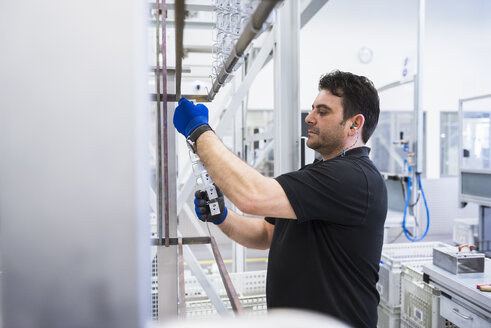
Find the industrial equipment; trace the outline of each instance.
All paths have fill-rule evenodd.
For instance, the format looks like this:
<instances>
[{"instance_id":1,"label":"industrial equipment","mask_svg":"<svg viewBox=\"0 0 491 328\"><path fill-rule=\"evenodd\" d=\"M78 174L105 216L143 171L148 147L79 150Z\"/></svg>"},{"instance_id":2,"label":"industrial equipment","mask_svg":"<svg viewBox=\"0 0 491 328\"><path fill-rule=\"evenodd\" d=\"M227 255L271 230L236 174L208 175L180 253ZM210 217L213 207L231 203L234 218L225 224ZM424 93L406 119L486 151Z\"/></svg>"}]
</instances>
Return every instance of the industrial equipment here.
<instances>
[{"instance_id":1,"label":"industrial equipment","mask_svg":"<svg viewBox=\"0 0 491 328\"><path fill-rule=\"evenodd\" d=\"M465 250L463 252L461 247L438 247L433 250L433 264L450 272L455 274L468 273L475 273L484 272L484 254L475 251Z\"/></svg>"},{"instance_id":2,"label":"industrial equipment","mask_svg":"<svg viewBox=\"0 0 491 328\"><path fill-rule=\"evenodd\" d=\"M491 110L486 110L474 111L464 110L464 104L491 99L491 94L483 95L459 100L459 179L459 198L463 206L468 202L472 202L479 205L478 221L479 220L477 248L480 251L491 257L491 156L490 152L491 146Z\"/></svg>"}]
</instances>

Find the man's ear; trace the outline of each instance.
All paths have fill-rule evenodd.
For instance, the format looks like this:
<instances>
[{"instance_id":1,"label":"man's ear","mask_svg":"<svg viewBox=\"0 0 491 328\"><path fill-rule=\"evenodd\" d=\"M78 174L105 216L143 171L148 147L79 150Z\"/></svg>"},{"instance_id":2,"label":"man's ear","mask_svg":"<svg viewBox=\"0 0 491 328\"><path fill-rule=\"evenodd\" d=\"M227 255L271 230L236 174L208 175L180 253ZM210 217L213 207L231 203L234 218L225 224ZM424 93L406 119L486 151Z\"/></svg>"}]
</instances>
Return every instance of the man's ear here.
<instances>
[{"instance_id":1,"label":"man's ear","mask_svg":"<svg viewBox=\"0 0 491 328\"><path fill-rule=\"evenodd\" d=\"M351 124L350 129L350 136L353 135L354 135L362 129L365 121L363 114L357 114L350 119Z\"/></svg>"}]
</instances>

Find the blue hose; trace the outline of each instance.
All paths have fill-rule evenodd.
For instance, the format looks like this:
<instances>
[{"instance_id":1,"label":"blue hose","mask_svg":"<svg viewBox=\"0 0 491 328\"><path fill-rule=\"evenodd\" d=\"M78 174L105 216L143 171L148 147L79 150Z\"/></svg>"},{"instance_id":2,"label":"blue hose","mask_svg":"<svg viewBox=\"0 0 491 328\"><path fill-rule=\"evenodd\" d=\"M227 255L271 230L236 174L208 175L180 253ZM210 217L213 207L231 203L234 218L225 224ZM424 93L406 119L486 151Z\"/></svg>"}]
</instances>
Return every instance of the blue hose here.
<instances>
[{"instance_id":1,"label":"blue hose","mask_svg":"<svg viewBox=\"0 0 491 328\"><path fill-rule=\"evenodd\" d=\"M427 222L426 229L424 233L421 237L417 238L412 238L408 233L406 226L406 219L407 211L409 204L411 193L411 177L408 177L408 187L405 205L404 211L403 222L402 224L404 233L407 239L413 242L419 241L425 238L428 232L430 224L430 218L429 211L427 203L421 182L421 178L419 173L416 173L420 190L422 194L426 210L427 216Z\"/></svg>"}]
</instances>

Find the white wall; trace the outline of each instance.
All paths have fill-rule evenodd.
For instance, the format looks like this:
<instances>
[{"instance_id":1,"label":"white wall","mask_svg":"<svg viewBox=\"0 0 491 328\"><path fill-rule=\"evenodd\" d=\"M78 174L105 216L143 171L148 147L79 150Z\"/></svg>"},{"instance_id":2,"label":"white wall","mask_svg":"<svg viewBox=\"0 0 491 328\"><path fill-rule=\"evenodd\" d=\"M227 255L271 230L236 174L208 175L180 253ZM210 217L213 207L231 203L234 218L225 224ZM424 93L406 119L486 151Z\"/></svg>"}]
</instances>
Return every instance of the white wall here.
<instances>
[{"instance_id":1,"label":"white wall","mask_svg":"<svg viewBox=\"0 0 491 328\"><path fill-rule=\"evenodd\" d=\"M317 93L317 85L320 75L335 69L345 70L369 77L378 88L401 79L404 60L408 56L410 73L416 74L417 48L418 0L376 0L372 1L354 0L330 0L301 31L300 68L300 101L302 109L309 109ZM427 112L426 154L427 158L426 177L439 178L440 138L440 111L457 111L459 98L491 93L491 17L491 2L486 0L426 0L426 23L423 59L423 108ZM251 89L249 107L261 109L272 108L273 76L273 63L270 63L263 71ZM413 84L408 84L380 93L382 110L413 110ZM368 64L360 63L358 53L363 46L373 50L373 60Z\"/></svg>"},{"instance_id":2,"label":"white wall","mask_svg":"<svg viewBox=\"0 0 491 328\"><path fill-rule=\"evenodd\" d=\"M300 67L301 71L301 107L308 110L317 93L317 83L320 75L335 69L346 70L369 77L377 87L399 80L402 72L404 59L409 56L411 62L416 66L417 19L418 0L330 0L301 31ZM424 110L456 110L459 98L491 92L491 66L488 61L491 56L491 2L486 0L426 0L426 25L424 57ZM381 94L382 110L413 110L412 86L408 85ZM272 104L268 96L272 91L271 67L267 67L251 89L250 108L271 108ZM373 61L368 64L362 64L358 59L358 52L364 46L373 49Z\"/></svg>"},{"instance_id":3,"label":"white wall","mask_svg":"<svg viewBox=\"0 0 491 328\"><path fill-rule=\"evenodd\" d=\"M0 250L2 254L2 274L3 320L6 327L145 327L150 316L150 269L149 224L148 111L146 80L148 69L146 61L146 5L141 1L46 1L27 0L0 3L0 182Z\"/></svg>"}]
</instances>

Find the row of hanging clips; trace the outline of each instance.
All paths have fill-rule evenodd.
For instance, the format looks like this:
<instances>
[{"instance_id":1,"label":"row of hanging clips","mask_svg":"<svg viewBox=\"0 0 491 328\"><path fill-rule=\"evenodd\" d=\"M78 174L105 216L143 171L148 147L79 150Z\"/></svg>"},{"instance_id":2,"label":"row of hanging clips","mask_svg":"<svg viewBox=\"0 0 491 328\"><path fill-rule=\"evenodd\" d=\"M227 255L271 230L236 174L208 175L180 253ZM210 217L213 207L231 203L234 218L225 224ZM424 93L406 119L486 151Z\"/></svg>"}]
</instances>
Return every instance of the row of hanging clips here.
<instances>
[{"instance_id":1,"label":"row of hanging clips","mask_svg":"<svg viewBox=\"0 0 491 328\"><path fill-rule=\"evenodd\" d=\"M236 43L252 14L261 0L214 0L215 10L215 20L216 24L213 33L213 61L211 77L212 81L212 85L217 78L227 59L232 52ZM244 55L234 68L234 72L244 63ZM263 30L268 26L272 24L272 17L270 17L263 26ZM234 76L229 75L227 82ZM249 53L246 50L244 54Z\"/></svg>"}]
</instances>

